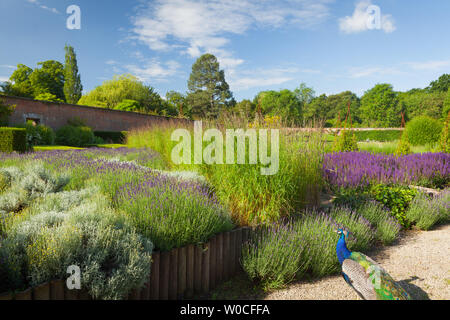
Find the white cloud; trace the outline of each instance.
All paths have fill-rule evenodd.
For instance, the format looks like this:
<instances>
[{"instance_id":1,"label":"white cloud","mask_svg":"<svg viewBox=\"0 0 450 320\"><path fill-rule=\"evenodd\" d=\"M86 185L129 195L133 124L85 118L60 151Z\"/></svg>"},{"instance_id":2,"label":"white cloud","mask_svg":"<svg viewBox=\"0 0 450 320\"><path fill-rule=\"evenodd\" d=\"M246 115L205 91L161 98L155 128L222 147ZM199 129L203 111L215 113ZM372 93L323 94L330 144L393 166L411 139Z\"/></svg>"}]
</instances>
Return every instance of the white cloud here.
<instances>
[{"instance_id":1,"label":"white cloud","mask_svg":"<svg viewBox=\"0 0 450 320\"><path fill-rule=\"evenodd\" d=\"M156 59L152 59L144 63L142 67L134 64L126 65L125 67L129 72L137 77L142 81L148 82L151 81L153 82L158 81L165 81L168 77L173 76L177 72L180 67L179 63L173 60L162 63Z\"/></svg>"},{"instance_id":2,"label":"white cloud","mask_svg":"<svg viewBox=\"0 0 450 320\"><path fill-rule=\"evenodd\" d=\"M372 20L369 12L367 10L372 3L368 0L364 0L357 3L354 11L352 16L348 16L339 19L339 29L345 33L357 33L366 31L371 30L368 22ZM382 9L381 7L380 28L386 33L390 33L396 30L395 22L391 14L382 14Z\"/></svg>"},{"instance_id":3,"label":"white cloud","mask_svg":"<svg viewBox=\"0 0 450 320\"><path fill-rule=\"evenodd\" d=\"M436 61L416 62L411 62L405 63L408 65L413 69L418 70L439 70L444 68L448 68L450 65L450 60L439 60L441 61Z\"/></svg>"},{"instance_id":4,"label":"white cloud","mask_svg":"<svg viewBox=\"0 0 450 320\"><path fill-rule=\"evenodd\" d=\"M26 0L30 3L34 4L43 9L49 11L53 13L57 14L61 13L55 8L52 8L45 5L41 4L41 2L37 0Z\"/></svg>"},{"instance_id":5,"label":"white cloud","mask_svg":"<svg viewBox=\"0 0 450 320\"><path fill-rule=\"evenodd\" d=\"M9 77L4 76L0 76L0 82L4 82L9 81Z\"/></svg>"},{"instance_id":6,"label":"white cloud","mask_svg":"<svg viewBox=\"0 0 450 320\"><path fill-rule=\"evenodd\" d=\"M349 75L352 78L360 78L377 76L394 75L398 75L406 73L397 67L381 66L382 67L376 66L378 67L356 67L350 68Z\"/></svg>"},{"instance_id":7,"label":"white cloud","mask_svg":"<svg viewBox=\"0 0 450 320\"><path fill-rule=\"evenodd\" d=\"M284 68L278 68L262 69L248 70L237 72L232 74L229 81L232 91L239 91L255 87L260 87L278 85L297 79L296 75L304 73L312 73L316 74L321 72L317 70L307 69L303 69L296 67L286 67Z\"/></svg>"},{"instance_id":8,"label":"white cloud","mask_svg":"<svg viewBox=\"0 0 450 320\"><path fill-rule=\"evenodd\" d=\"M154 1L144 1L144 5L138 8L136 16L132 18L133 25L131 38L143 43L153 50L164 51L182 47L182 52L192 57L197 57L206 52L216 55L222 67L231 72L238 66L244 63L243 59L235 57L231 51L226 48L230 41L229 36L234 35L241 35L251 29L258 28L277 28L286 25L294 25L300 28L308 28L321 22L329 16L329 9L328 4L335 0L197 0L158 0Z\"/></svg>"},{"instance_id":9,"label":"white cloud","mask_svg":"<svg viewBox=\"0 0 450 320\"><path fill-rule=\"evenodd\" d=\"M10 65L0 65L0 68L15 69L16 69L16 66Z\"/></svg>"}]
</instances>

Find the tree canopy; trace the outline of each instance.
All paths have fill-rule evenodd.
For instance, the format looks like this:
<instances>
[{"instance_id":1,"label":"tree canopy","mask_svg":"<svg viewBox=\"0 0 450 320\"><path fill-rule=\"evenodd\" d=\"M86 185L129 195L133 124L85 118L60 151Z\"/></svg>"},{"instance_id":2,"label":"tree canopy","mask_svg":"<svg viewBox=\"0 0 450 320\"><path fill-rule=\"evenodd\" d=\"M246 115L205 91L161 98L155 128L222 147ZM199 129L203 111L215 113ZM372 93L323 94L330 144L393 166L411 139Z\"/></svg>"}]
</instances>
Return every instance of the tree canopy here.
<instances>
[{"instance_id":1,"label":"tree canopy","mask_svg":"<svg viewBox=\"0 0 450 320\"><path fill-rule=\"evenodd\" d=\"M218 116L222 108L225 108L233 104L233 96L225 79L224 71L220 69L219 63L216 57L211 54L204 54L196 60L196 61L192 66L192 70L188 82L188 91L187 100L191 108L193 116L200 117L214 118Z\"/></svg>"},{"instance_id":2,"label":"tree canopy","mask_svg":"<svg viewBox=\"0 0 450 320\"><path fill-rule=\"evenodd\" d=\"M83 88L81 82L80 75L78 71L77 58L73 47L65 45L65 57L64 76L65 80L63 89L65 97L67 103L76 104L81 97Z\"/></svg>"},{"instance_id":3,"label":"tree canopy","mask_svg":"<svg viewBox=\"0 0 450 320\"><path fill-rule=\"evenodd\" d=\"M161 108L162 103L161 98L158 93L156 93L152 87L145 85L134 76L129 74L125 74L123 75L116 76L111 80L105 81L99 86L94 89L87 94L82 96L78 103L78 104L91 106L102 107L111 109L124 108L128 108L128 111L151 112L157 113ZM130 104L130 101L120 104L125 100L133 100L134 102Z\"/></svg>"}]
</instances>

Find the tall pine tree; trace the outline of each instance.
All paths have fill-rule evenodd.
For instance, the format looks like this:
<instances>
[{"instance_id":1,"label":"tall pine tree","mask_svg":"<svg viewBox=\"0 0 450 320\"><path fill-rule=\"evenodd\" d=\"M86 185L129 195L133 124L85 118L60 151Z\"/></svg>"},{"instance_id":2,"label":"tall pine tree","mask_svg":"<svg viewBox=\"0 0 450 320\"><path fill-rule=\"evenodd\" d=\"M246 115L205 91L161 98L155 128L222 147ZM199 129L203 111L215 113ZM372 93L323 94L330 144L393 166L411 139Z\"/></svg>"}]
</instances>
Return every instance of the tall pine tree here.
<instances>
[{"instance_id":1,"label":"tall pine tree","mask_svg":"<svg viewBox=\"0 0 450 320\"><path fill-rule=\"evenodd\" d=\"M193 115L199 117L216 118L223 107L230 106L234 100L228 84L225 80L224 71L219 69L219 63L216 57L211 54L204 54L193 64L192 69L188 83L189 92L187 98L189 104Z\"/></svg>"},{"instance_id":2,"label":"tall pine tree","mask_svg":"<svg viewBox=\"0 0 450 320\"><path fill-rule=\"evenodd\" d=\"M74 104L78 102L82 95L82 86L78 69L76 55L73 47L65 45L65 57L64 76L65 80L64 87L64 93L67 103Z\"/></svg>"}]
</instances>

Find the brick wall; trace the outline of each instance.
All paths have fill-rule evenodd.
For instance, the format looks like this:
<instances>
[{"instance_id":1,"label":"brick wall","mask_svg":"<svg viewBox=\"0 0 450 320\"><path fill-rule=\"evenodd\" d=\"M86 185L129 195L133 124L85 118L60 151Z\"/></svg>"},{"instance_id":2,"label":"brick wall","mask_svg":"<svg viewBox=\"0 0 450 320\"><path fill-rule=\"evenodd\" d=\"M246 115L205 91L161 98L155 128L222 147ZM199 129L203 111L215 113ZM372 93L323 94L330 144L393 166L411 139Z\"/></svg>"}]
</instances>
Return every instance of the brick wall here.
<instances>
[{"instance_id":1,"label":"brick wall","mask_svg":"<svg viewBox=\"0 0 450 320\"><path fill-rule=\"evenodd\" d=\"M47 125L55 130L67 124L68 119L80 118L95 131L127 131L133 129L171 120L182 123L190 123L190 121L182 119L177 119L159 116L146 115L137 113L84 106L53 102L39 101L33 99L3 96L4 103L16 105L16 109L9 119L10 125L26 123L26 119L36 119L41 124Z\"/></svg>"}]
</instances>

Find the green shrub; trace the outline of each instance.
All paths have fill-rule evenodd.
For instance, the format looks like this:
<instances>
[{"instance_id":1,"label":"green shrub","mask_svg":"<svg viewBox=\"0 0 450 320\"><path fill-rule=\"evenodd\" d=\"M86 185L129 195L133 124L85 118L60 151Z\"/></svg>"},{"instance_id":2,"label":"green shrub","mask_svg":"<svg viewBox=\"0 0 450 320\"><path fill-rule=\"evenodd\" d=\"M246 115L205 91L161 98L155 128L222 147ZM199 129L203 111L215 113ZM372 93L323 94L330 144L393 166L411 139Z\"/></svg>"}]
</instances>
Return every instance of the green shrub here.
<instances>
[{"instance_id":1,"label":"green shrub","mask_svg":"<svg viewBox=\"0 0 450 320\"><path fill-rule=\"evenodd\" d=\"M365 218L357 213L357 212L345 207L335 207L330 210L329 214L332 219L337 223L345 227L351 231L357 240L353 246L352 249L356 251L363 251L368 249L372 246L374 239L374 234L373 230L374 228L370 222Z\"/></svg>"},{"instance_id":2,"label":"green shrub","mask_svg":"<svg viewBox=\"0 0 450 320\"><path fill-rule=\"evenodd\" d=\"M30 150L32 146L45 145L53 145L55 141L55 134L53 130L49 127L44 125L33 125L31 121L24 125L20 125L17 127L25 128L27 137L27 146Z\"/></svg>"},{"instance_id":3,"label":"green shrub","mask_svg":"<svg viewBox=\"0 0 450 320\"><path fill-rule=\"evenodd\" d=\"M408 208L410 203L414 198L417 194L417 191L408 187L398 186L392 186L380 184L372 187L371 188L370 192L375 199L391 210L391 213L398 221L403 227L408 228L410 227L410 222L406 216L406 211Z\"/></svg>"},{"instance_id":4,"label":"green shrub","mask_svg":"<svg viewBox=\"0 0 450 320\"><path fill-rule=\"evenodd\" d=\"M126 139L127 131L122 131L118 132L112 131L94 131L94 135L101 138L106 142L116 143L121 144L125 143Z\"/></svg>"},{"instance_id":5,"label":"green shrub","mask_svg":"<svg viewBox=\"0 0 450 320\"><path fill-rule=\"evenodd\" d=\"M93 194L88 200L82 193L83 203L61 212L55 211L38 211L13 225L7 236L0 247L0 257L8 257L3 273L8 279L8 283L13 284L12 290L26 286L34 286L58 278L65 278L67 267L71 265L78 265L81 270L81 285L96 299L122 299L134 288L141 288L149 275L151 262L152 244L149 240L138 235L128 223L124 216L116 213L108 207L108 201L103 195ZM65 194L70 198L69 202L76 203L73 199L77 195L73 194ZM64 201L62 196L60 200Z\"/></svg>"},{"instance_id":6,"label":"green shrub","mask_svg":"<svg viewBox=\"0 0 450 320\"><path fill-rule=\"evenodd\" d=\"M409 208L406 213L406 217L418 227L422 230L429 230L435 225L442 222L448 222L450 217L450 192L448 191L434 197L431 197L423 193L419 194L411 203Z\"/></svg>"},{"instance_id":7,"label":"green shrub","mask_svg":"<svg viewBox=\"0 0 450 320\"><path fill-rule=\"evenodd\" d=\"M66 125L57 130L56 135L56 143L60 145L64 145L77 147L81 147L86 146L90 144L94 144L95 142L94 134L91 128L87 127L81 126Z\"/></svg>"},{"instance_id":8,"label":"green shrub","mask_svg":"<svg viewBox=\"0 0 450 320\"><path fill-rule=\"evenodd\" d=\"M405 131L407 135L409 143L410 143L414 146L419 145L434 144L439 141L439 139L443 126L440 121L427 116L420 116L411 120L406 126Z\"/></svg>"},{"instance_id":9,"label":"green shrub","mask_svg":"<svg viewBox=\"0 0 450 320\"><path fill-rule=\"evenodd\" d=\"M367 201L358 207L357 212L369 221L370 223L376 227L376 233L375 238L380 241L385 245L389 245L398 237L401 227L391 215L384 206L375 201Z\"/></svg>"},{"instance_id":10,"label":"green shrub","mask_svg":"<svg viewBox=\"0 0 450 320\"><path fill-rule=\"evenodd\" d=\"M394 154L398 156L406 155L411 153L411 149L406 132L405 131L402 135L397 147L397 148Z\"/></svg>"},{"instance_id":11,"label":"green shrub","mask_svg":"<svg viewBox=\"0 0 450 320\"><path fill-rule=\"evenodd\" d=\"M346 152L357 151L359 150L356 137L354 133L355 132L351 130L344 129L341 133L335 140L333 147L333 151L336 152Z\"/></svg>"},{"instance_id":12,"label":"green shrub","mask_svg":"<svg viewBox=\"0 0 450 320\"><path fill-rule=\"evenodd\" d=\"M440 151L447 153L450 153L450 136L449 132L450 118L450 109L449 112L443 128L441 133L440 140Z\"/></svg>"},{"instance_id":13,"label":"green shrub","mask_svg":"<svg viewBox=\"0 0 450 320\"><path fill-rule=\"evenodd\" d=\"M27 147L26 130L22 128L8 128L0 127L0 152L14 152L12 151L21 152L27 152Z\"/></svg>"},{"instance_id":14,"label":"green shrub","mask_svg":"<svg viewBox=\"0 0 450 320\"><path fill-rule=\"evenodd\" d=\"M401 136L402 132L401 130L371 130L369 131L354 131L357 141L368 141L366 140L384 142L399 140Z\"/></svg>"}]
</instances>

